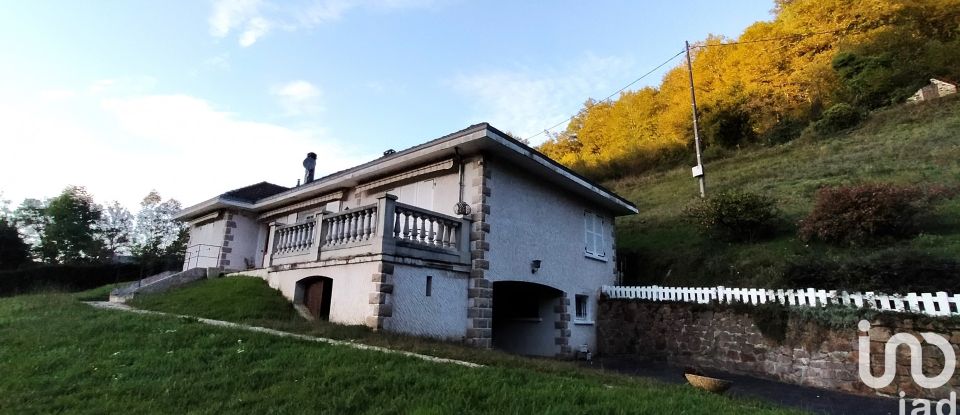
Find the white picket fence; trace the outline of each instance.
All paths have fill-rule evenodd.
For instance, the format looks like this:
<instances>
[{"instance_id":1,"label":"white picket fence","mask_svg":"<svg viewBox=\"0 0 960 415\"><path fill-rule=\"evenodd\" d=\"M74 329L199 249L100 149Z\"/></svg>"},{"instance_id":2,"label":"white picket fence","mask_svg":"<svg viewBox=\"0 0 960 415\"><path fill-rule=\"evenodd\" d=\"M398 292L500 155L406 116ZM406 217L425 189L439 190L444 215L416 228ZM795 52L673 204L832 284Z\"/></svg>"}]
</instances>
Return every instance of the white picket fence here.
<instances>
[{"instance_id":1,"label":"white picket fence","mask_svg":"<svg viewBox=\"0 0 960 415\"><path fill-rule=\"evenodd\" d=\"M646 286L602 286L602 293L612 299L637 299L655 301L669 301L699 303L703 304L712 302L729 303L737 302L754 305L774 302L790 306L823 307L830 305L837 305L897 312L906 312L936 316L960 315L960 295L943 292L899 295L892 295L869 292L862 293L831 290L819 290L811 288L796 290L779 290L748 288L709 287L705 288Z\"/></svg>"}]
</instances>

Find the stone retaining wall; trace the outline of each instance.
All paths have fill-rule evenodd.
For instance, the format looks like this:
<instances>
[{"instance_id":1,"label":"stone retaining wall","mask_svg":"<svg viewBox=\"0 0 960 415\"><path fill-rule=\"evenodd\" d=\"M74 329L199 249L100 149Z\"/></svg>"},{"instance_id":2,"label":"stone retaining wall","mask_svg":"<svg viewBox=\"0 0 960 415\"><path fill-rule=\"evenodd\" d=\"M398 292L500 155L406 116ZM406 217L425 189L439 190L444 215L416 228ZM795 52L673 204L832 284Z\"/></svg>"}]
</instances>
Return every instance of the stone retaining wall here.
<instances>
[{"instance_id":1,"label":"stone retaining wall","mask_svg":"<svg viewBox=\"0 0 960 415\"><path fill-rule=\"evenodd\" d=\"M868 395L879 394L899 397L901 392L908 398L944 399L960 385L960 376L954 375L949 383L937 389L925 389L918 386L910 376L910 355L907 347L901 346L898 351L896 376L890 386L879 390L871 389L858 378L858 336L862 334L854 324L842 329L832 329L815 322L789 318L784 339L779 341L765 337L750 313L735 310L727 306L707 306L691 304L606 299L600 301L597 320L598 352L608 355L629 356L667 361L674 364L764 377L791 383ZM922 323L909 317L891 318L886 316L872 322L870 341L872 374L878 376L883 373L883 348L892 334L904 332L919 336L920 331L938 333L949 339L957 356L960 339L960 325L956 321L924 319ZM928 377L939 374L944 366L944 354L936 347L923 342L923 368Z\"/></svg>"}]
</instances>

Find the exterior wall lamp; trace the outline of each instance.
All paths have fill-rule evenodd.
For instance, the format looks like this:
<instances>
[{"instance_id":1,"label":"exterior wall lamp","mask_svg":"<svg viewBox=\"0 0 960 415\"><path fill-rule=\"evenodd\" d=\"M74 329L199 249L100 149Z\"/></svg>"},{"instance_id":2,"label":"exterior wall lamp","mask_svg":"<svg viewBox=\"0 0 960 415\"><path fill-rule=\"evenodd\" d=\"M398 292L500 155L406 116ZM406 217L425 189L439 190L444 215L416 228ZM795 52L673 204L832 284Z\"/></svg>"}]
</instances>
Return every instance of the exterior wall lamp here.
<instances>
[{"instance_id":1,"label":"exterior wall lamp","mask_svg":"<svg viewBox=\"0 0 960 415\"><path fill-rule=\"evenodd\" d=\"M541 260L537 259L538 260L532 260L531 265L531 273L537 273L541 266Z\"/></svg>"}]
</instances>

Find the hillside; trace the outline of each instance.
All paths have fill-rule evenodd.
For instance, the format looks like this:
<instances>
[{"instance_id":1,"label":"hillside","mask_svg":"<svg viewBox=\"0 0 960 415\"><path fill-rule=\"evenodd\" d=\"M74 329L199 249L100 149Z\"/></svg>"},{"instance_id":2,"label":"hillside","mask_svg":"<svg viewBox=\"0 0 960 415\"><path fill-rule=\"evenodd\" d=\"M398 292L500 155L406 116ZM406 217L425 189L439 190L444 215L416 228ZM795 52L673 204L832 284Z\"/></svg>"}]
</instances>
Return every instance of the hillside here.
<instances>
[{"instance_id":1,"label":"hillside","mask_svg":"<svg viewBox=\"0 0 960 415\"><path fill-rule=\"evenodd\" d=\"M940 203L921 218L923 233L915 238L894 244L865 247L837 247L801 242L796 235L796 222L811 210L815 191L822 186L863 183L885 183L960 186L960 99L949 97L932 103L900 106L873 113L859 128L822 138L804 138L778 146L740 151L706 163L708 193L737 190L761 193L775 198L784 218L781 230L775 238L759 243L726 243L713 241L701 236L693 225L684 221L682 210L697 198L697 184L686 167L631 177L606 184L637 204L641 214L617 220L617 241L620 254L627 263L626 282L689 285L763 286L789 288L790 281L785 278L796 265L819 264L835 268L854 262L874 259L921 258L931 257L952 260L960 257L960 200L955 198Z\"/></svg>"}]
</instances>

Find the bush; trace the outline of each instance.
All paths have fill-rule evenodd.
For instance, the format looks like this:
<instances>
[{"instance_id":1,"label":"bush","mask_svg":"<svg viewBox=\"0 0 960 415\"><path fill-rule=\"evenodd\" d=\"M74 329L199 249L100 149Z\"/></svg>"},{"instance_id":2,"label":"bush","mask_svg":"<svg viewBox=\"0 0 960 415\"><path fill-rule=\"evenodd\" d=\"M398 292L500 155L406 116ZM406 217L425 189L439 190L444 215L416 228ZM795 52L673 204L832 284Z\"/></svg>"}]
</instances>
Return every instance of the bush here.
<instances>
[{"instance_id":1,"label":"bush","mask_svg":"<svg viewBox=\"0 0 960 415\"><path fill-rule=\"evenodd\" d=\"M699 201L687 208L684 213L686 217L697 225L701 233L729 241L752 241L773 235L776 229L779 213L773 199L762 195L745 192L724 192Z\"/></svg>"},{"instance_id":2,"label":"bush","mask_svg":"<svg viewBox=\"0 0 960 415\"><path fill-rule=\"evenodd\" d=\"M807 124L808 126L808 121L798 119L788 118L779 122L767 131L761 138L761 142L767 145L777 145L789 142L799 137Z\"/></svg>"},{"instance_id":3,"label":"bush","mask_svg":"<svg viewBox=\"0 0 960 415\"><path fill-rule=\"evenodd\" d=\"M879 243L892 239L901 239L915 236L918 231L916 216L933 200L947 195L939 191L925 193L917 187L886 184L867 184L863 185L830 187L819 189L815 196L815 205L810 214L799 222L799 237L805 241L818 240L829 243L858 245Z\"/></svg>"},{"instance_id":4,"label":"bush","mask_svg":"<svg viewBox=\"0 0 960 415\"><path fill-rule=\"evenodd\" d=\"M888 249L866 256L837 261L818 259L808 259L789 265L785 273L784 278L790 286L800 288L807 287L853 291L878 291L886 293L927 292L943 291L953 293L960 293L960 279L956 278L960 271L960 263L951 259L936 257L910 250Z\"/></svg>"},{"instance_id":5,"label":"bush","mask_svg":"<svg viewBox=\"0 0 960 415\"><path fill-rule=\"evenodd\" d=\"M820 119L813 124L814 131L820 134L828 134L836 132L856 126L863 118L862 114L855 108L845 103L839 103L832 106L825 111Z\"/></svg>"},{"instance_id":6,"label":"bush","mask_svg":"<svg viewBox=\"0 0 960 415\"><path fill-rule=\"evenodd\" d=\"M0 296L7 296L46 290L80 291L98 287L108 284L139 279L141 275L141 267L134 264L84 264L82 265L46 265L12 271L6 271L0 272Z\"/></svg>"}]
</instances>

